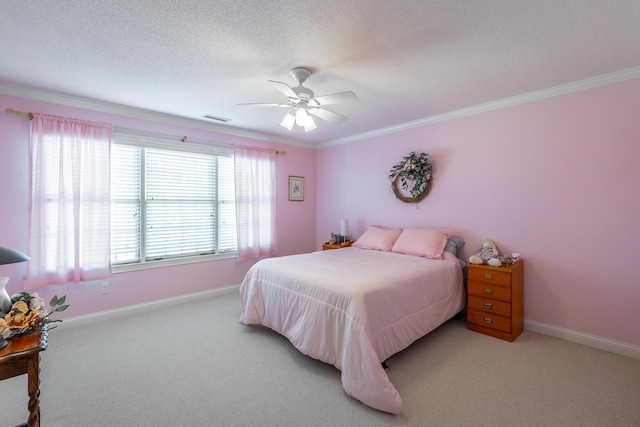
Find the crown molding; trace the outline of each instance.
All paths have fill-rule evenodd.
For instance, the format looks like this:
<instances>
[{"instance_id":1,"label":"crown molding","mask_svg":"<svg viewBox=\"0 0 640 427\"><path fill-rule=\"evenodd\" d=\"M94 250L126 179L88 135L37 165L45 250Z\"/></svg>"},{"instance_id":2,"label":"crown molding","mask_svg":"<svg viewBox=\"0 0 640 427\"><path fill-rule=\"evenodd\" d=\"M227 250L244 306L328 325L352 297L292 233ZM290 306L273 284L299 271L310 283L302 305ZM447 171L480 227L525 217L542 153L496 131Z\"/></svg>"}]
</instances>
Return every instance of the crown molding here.
<instances>
[{"instance_id":1,"label":"crown molding","mask_svg":"<svg viewBox=\"0 0 640 427\"><path fill-rule=\"evenodd\" d=\"M444 121L476 114L588 89L640 77L640 66L552 87L482 104L370 131L316 144L308 143L292 139L272 136L267 134L210 123L195 119L133 107L78 97L0 83L0 94L8 95L98 111L210 131L235 136L307 148L318 149L339 145L419 127Z\"/></svg>"},{"instance_id":2,"label":"crown molding","mask_svg":"<svg viewBox=\"0 0 640 427\"><path fill-rule=\"evenodd\" d=\"M574 82L532 92L457 110L395 125L326 142L316 145L317 149L343 144L401 131L448 120L504 108L547 98L579 91L640 77L640 66L620 71Z\"/></svg>"},{"instance_id":3,"label":"crown molding","mask_svg":"<svg viewBox=\"0 0 640 427\"><path fill-rule=\"evenodd\" d=\"M308 148L314 148L314 145L287 138L277 137L262 133L206 122L200 120L134 107L79 97L12 85L0 82L0 94L25 98L35 100L108 113L149 120L175 125L204 130L235 136Z\"/></svg>"}]
</instances>

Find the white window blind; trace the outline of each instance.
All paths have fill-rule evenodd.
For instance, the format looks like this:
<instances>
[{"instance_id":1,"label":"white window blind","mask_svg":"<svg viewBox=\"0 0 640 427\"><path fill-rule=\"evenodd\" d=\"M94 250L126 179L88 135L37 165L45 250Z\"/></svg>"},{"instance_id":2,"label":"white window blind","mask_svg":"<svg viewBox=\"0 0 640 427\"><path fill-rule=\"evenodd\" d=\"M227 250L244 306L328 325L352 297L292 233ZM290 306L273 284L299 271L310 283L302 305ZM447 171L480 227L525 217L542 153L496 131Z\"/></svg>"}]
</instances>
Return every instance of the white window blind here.
<instances>
[{"instance_id":1,"label":"white window blind","mask_svg":"<svg viewBox=\"0 0 640 427\"><path fill-rule=\"evenodd\" d=\"M234 174L234 162L232 157L218 157L218 249L221 252L235 252L237 248L236 220L235 203Z\"/></svg>"},{"instance_id":2,"label":"white window blind","mask_svg":"<svg viewBox=\"0 0 640 427\"><path fill-rule=\"evenodd\" d=\"M141 228L142 206L141 202L142 186L141 166L142 148L135 146L112 144L111 179L111 261L113 265L126 263L141 261Z\"/></svg>"},{"instance_id":3,"label":"white window blind","mask_svg":"<svg viewBox=\"0 0 640 427\"><path fill-rule=\"evenodd\" d=\"M146 143L141 146L119 144L115 138L112 157L112 264L117 265L189 257L236 251L235 210L233 179L233 160L229 151L220 155L220 150L210 153L202 147L193 147L193 152L183 146L178 147L180 151L166 147L167 144ZM159 149L153 145L163 145Z\"/></svg>"}]
</instances>

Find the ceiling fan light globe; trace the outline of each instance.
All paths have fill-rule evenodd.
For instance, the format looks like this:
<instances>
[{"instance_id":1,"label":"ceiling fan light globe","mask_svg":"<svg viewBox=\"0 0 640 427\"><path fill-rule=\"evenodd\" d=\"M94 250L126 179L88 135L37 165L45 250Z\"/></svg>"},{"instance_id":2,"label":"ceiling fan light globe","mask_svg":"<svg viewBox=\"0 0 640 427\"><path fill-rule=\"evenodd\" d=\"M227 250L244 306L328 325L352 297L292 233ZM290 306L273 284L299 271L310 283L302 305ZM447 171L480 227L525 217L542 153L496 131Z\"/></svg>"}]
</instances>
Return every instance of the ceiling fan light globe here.
<instances>
[{"instance_id":1,"label":"ceiling fan light globe","mask_svg":"<svg viewBox=\"0 0 640 427\"><path fill-rule=\"evenodd\" d=\"M295 123L299 126L304 127L307 122L309 115L306 109L304 108L298 108L295 114Z\"/></svg>"},{"instance_id":2,"label":"ceiling fan light globe","mask_svg":"<svg viewBox=\"0 0 640 427\"><path fill-rule=\"evenodd\" d=\"M293 115L291 110L290 109L279 124L281 126L290 131L291 131L296 120L295 116Z\"/></svg>"},{"instance_id":3,"label":"ceiling fan light globe","mask_svg":"<svg viewBox=\"0 0 640 427\"><path fill-rule=\"evenodd\" d=\"M304 123L304 128L305 132L308 132L313 130L317 128L315 122L311 116L309 115L307 119L305 125Z\"/></svg>"}]
</instances>

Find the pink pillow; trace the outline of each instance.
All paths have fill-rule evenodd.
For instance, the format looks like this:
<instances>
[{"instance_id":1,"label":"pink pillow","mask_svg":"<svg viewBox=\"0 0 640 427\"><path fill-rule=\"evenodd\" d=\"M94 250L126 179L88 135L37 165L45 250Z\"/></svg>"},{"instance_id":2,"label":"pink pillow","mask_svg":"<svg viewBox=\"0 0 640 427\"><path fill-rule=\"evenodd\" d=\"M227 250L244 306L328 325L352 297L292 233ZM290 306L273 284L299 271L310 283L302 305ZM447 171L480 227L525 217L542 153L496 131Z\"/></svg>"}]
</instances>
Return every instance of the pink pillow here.
<instances>
[{"instance_id":1,"label":"pink pillow","mask_svg":"<svg viewBox=\"0 0 640 427\"><path fill-rule=\"evenodd\" d=\"M371 249L383 251L390 251L399 235L401 234L402 230L398 229L384 229L376 226L372 226L351 246L353 246L365 249Z\"/></svg>"},{"instance_id":2,"label":"pink pillow","mask_svg":"<svg viewBox=\"0 0 640 427\"><path fill-rule=\"evenodd\" d=\"M404 229L393 246L392 252L414 255L437 260L442 259L442 254L447 243L447 238L453 234L447 230L430 229L422 228L420 229Z\"/></svg>"}]
</instances>

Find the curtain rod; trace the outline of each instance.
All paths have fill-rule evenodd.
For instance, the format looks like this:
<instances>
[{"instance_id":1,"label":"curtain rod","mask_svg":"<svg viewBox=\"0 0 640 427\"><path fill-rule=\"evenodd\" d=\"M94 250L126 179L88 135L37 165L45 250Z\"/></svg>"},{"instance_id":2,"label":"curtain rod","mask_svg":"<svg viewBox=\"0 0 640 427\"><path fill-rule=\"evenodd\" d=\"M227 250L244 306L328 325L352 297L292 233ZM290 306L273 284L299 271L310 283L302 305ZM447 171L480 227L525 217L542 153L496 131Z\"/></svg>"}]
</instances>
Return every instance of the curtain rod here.
<instances>
[{"instance_id":1,"label":"curtain rod","mask_svg":"<svg viewBox=\"0 0 640 427\"><path fill-rule=\"evenodd\" d=\"M33 113L29 112L21 112L11 108L8 108L5 110L6 114L12 115L16 115L18 116L22 115L26 115L29 117L29 121L33 119Z\"/></svg>"},{"instance_id":2,"label":"curtain rod","mask_svg":"<svg viewBox=\"0 0 640 427\"><path fill-rule=\"evenodd\" d=\"M181 136L154 132L130 128L114 126L113 130L120 133L126 133L135 135L140 133L150 135L157 135L166 139L177 139L184 143L188 140L188 136ZM5 111L8 115L28 116L29 120L33 120L33 112L22 112L8 107ZM210 145L213 144L221 146L233 147L233 144L219 143L213 141L194 138L190 138L195 142L205 143ZM286 155L286 151L276 150L276 155Z\"/></svg>"}]
</instances>

